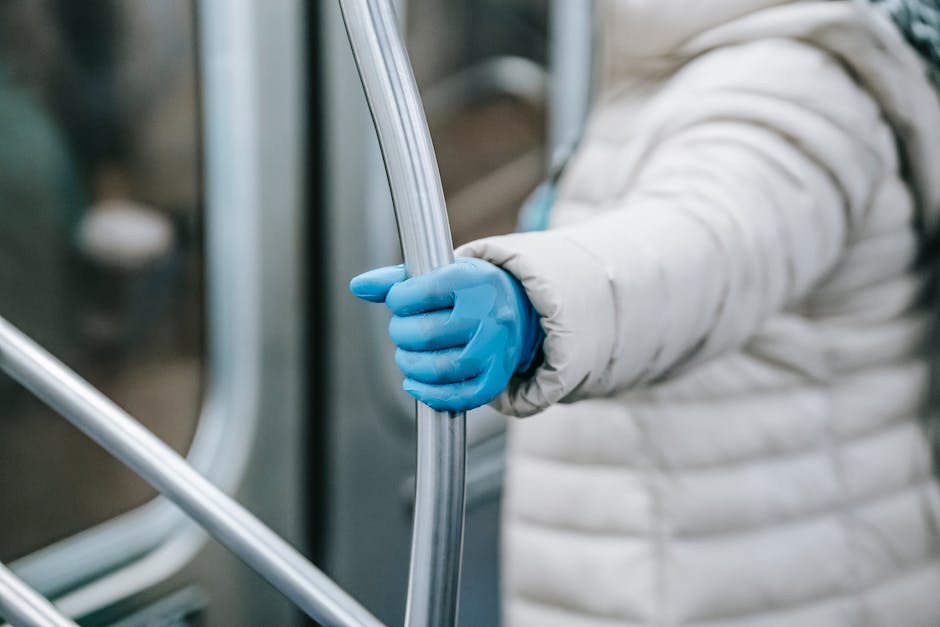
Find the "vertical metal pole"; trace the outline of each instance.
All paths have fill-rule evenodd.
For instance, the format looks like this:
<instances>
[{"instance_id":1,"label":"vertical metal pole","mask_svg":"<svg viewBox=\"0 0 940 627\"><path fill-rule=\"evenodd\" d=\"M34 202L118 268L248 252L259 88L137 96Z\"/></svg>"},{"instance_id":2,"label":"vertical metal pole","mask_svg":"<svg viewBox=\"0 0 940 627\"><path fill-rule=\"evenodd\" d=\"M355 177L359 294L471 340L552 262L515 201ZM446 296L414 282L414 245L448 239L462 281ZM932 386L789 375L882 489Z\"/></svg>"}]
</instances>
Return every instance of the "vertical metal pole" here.
<instances>
[{"instance_id":1,"label":"vertical metal pole","mask_svg":"<svg viewBox=\"0 0 940 627\"><path fill-rule=\"evenodd\" d=\"M453 248L439 172L419 94L390 0L340 0L344 21L379 138L393 198L406 268L410 276L419 275L453 262ZM406 623L410 627L449 627L456 623L463 536L465 485L466 423L464 414L440 413L418 403L417 414L418 446L416 495Z\"/></svg>"},{"instance_id":2,"label":"vertical metal pole","mask_svg":"<svg viewBox=\"0 0 940 627\"><path fill-rule=\"evenodd\" d=\"M551 82L549 112L549 123L550 167L552 171L563 165L579 141L590 106L594 75L594 0L552 0L550 7L550 50Z\"/></svg>"},{"instance_id":3,"label":"vertical metal pole","mask_svg":"<svg viewBox=\"0 0 940 627\"><path fill-rule=\"evenodd\" d=\"M4 565L0 563L0 616L15 627L77 627L76 623L63 615L45 598L30 588L20 580Z\"/></svg>"}]
</instances>

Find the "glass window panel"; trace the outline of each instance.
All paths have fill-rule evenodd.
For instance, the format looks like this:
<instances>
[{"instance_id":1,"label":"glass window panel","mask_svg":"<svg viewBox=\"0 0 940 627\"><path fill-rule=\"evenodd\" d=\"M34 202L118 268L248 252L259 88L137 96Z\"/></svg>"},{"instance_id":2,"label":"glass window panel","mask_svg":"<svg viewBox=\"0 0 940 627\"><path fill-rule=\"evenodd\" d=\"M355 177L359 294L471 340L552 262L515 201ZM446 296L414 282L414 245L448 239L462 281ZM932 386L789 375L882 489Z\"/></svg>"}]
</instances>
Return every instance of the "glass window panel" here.
<instances>
[{"instance_id":1,"label":"glass window panel","mask_svg":"<svg viewBox=\"0 0 940 627\"><path fill-rule=\"evenodd\" d=\"M455 245L485 236L515 231L519 207L544 176L546 163L545 110L544 93L541 102L511 92L516 86L493 75L487 80L487 71L496 72L498 60L523 59L531 62L530 68L544 69L546 62L548 3L544 0L409 0L407 43L422 93L429 108L429 122L441 172ZM455 97L442 99L452 105L435 110L445 87Z\"/></svg>"},{"instance_id":2,"label":"glass window panel","mask_svg":"<svg viewBox=\"0 0 940 627\"><path fill-rule=\"evenodd\" d=\"M204 390L202 187L194 3L190 0L0 0L0 314L45 346L177 450L186 451L194 433ZM153 498L149 487L56 414L39 403L4 375L0 379L0 560L9 561L113 517Z\"/></svg>"}]
</instances>

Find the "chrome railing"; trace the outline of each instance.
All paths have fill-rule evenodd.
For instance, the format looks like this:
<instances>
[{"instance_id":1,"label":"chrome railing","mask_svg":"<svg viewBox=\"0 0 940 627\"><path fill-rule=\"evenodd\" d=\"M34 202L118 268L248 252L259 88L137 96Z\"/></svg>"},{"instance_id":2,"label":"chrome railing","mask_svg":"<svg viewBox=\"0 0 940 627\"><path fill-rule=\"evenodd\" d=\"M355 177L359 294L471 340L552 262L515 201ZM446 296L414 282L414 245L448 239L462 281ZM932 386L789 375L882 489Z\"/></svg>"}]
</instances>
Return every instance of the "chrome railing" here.
<instances>
[{"instance_id":1,"label":"chrome railing","mask_svg":"<svg viewBox=\"0 0 940 627\"><path fill-rule=\"evenodd\" d=\"M225 493L202 476L179 455L101 393L4 320L0 319L0 367L156 488L295 603L312 618L326 625L376 626L382 624L296 550ZM392 192L406 266L413 276L453 262L452 243L438 169L417 87L389 0L339 0L350 40L377 129ZM406 620L408 627L447 627L456 624L465 500L466 415L441 413L419 404L417 409L418 451L415 513ZM0 564L0 614L16 626L75 625L52 605ZM585 101L571 101L571 112L561 116L555 143L562 146L585 112ZM556 11L567 3L555 2Z\"/></svg>"},{"instance_id":2,"label":"chrome railing","mask_svg":"<svg viewBox=\"0 0 940 627\"><path fill-rule=\"evenodd\" d=\"M235 553L311 617L329 625L377 626L382 624L307 560L301 554L244 508L198 473L178 454L96 389L7 322L0 318L0 368L139 475L201 525L216 539ZM28 610L27 600L15 593L12 585L0 579L0 596L8 600L15 611L7 617L11 622ZM26 622L25 625L45 624Z\"/></svg>"},{"instance_id":3,"label":"chrome railing","mask_svg":"<svg viewBox=\"0 0 940 627\"><path fill-rule=\"evenodd\" d=\"M344 21L376 127L393 198L404 259L409 276L420 275L453 262L453 247L438 167L419 93L391 4L386 0L340 0ZM446 627L456 624L465 509L466 419L465 413L441 413L419 403L417 407L418 445L415 506L406 618L408 627Z\"/></svg>"},{"instance_id":4,"label":"chrome railing","mask_svg":"<svg viewBox=\"0 0 940 627\"><path fill-rule=\"evenodd\" d=\"M57 608L15 576L7 567L0 563L0 614L16 626L69 627L76 627L76 623L62 615Z\"/></svg>"},{"instance_id":5,"label":"chrome railing","mask_svg":"<svg viewBox=\"0 0 940 627\"><path fill-rule=\"evenodd\" d=\"M594 0L552 0L550 7L550 56L551 90L549 101L549 142L551 147L550 166L553 170L563 164L574 149L580 139L590 107L593 93L595 44L594 28Z\"/></svg>"},{"instance_id":6,"label":"chrome railing","mask_svg":"<svg viewBox=\"0 0 940 627\"><path fill-rule=\"evenodd\" d=\"M380 622L296 550L225 493L199 474L178 454L110 400L5 320L0 319L0 368L156 488L301 608L308 616L328 625L377 626ZM413 75L388 0L340 0L386 159L406 262L411 273L420 274L453 261L452 244L435 157ZM462 543L464 497L465 415L440 414L422 406L418 410L419 445L417 502L408 612L410 625L454 625ZM3 567L0 571L0 612L14 625L73 625L54 606Z\"/></svg>"}]
</instances>

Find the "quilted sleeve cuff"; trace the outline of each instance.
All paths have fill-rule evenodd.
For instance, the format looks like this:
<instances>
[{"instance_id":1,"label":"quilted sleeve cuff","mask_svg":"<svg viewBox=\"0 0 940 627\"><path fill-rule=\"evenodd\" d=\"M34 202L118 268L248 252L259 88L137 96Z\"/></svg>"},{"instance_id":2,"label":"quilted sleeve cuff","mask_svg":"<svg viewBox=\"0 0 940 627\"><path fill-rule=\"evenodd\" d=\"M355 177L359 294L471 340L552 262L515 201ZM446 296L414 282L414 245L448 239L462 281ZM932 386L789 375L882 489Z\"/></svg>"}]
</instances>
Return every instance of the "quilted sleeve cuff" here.
<instances>
[{"instance_id":1,"label":"quilted sleeve cuff","mask_svg":"<svg viewBox=\"0 0 940 627\"><path fill-rule=\"evenodd\" d=\"M528 416L537 413L555 403L576 400L581 396L602 387L615 342L615 306L610 276L592 255L579 244L565 237L564 230L515 234L488 238L470 243L456 250L458 255L484 259L513 274L524 287L531 302L540 315L545 336L541 361L534 370L514 378L492 405L507 415Z\"/></svg>"}]
</instances>

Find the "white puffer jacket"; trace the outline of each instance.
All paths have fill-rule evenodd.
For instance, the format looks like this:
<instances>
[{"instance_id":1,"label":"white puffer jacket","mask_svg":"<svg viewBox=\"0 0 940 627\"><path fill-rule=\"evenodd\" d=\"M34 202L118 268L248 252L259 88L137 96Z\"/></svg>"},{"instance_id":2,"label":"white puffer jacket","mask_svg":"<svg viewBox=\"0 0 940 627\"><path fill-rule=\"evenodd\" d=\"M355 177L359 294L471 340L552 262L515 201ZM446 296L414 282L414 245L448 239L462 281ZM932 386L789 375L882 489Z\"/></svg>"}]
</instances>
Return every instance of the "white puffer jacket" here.
<instances>
[{"instance_id":1,"label":"white puffer jacket","mask_svg":"<svg viewBox=\"0 0 940 627\"><path fill-rule=\"evenodd\" d=\"M579 152L566 173L551 232L482 239L459 251L491 260L519 277L544 320L544 361L532 377L514 381L496 405L514 415L542 414L513 424L505 506L504 555L505 624L509 627L717 626L728 627L935 627L940 624L940 489L930 473L928 447L919 421L929 369L922 353L928 312L917 304L924 277L917 262L924 238L940 214L940 108L919 60L888 21L864 6L847 2L748 0L606 0L606 62L602 97Z\"/></svg>"}]
</instances>

